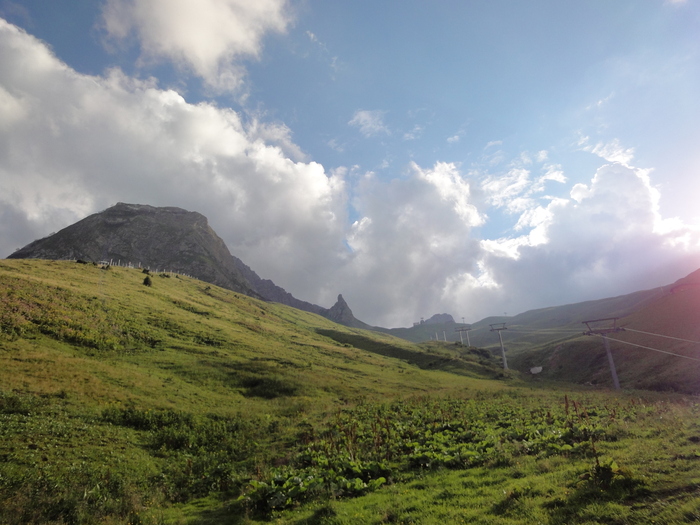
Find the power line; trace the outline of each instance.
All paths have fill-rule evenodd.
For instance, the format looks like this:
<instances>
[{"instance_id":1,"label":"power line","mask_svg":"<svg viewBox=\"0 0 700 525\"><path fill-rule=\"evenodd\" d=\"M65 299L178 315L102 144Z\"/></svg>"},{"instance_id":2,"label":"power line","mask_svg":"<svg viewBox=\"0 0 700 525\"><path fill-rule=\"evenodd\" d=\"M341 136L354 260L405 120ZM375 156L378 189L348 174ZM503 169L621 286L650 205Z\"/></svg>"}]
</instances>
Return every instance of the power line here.
<instances>
[{"instance_id":1,"label":"power line","mask_svg":"<svg viewBox=\"0 0 700 525\"><path fill-rule=\"evenodd\" d=\"M656 349L649 347L612 338L609 340L613 341L645 349L657 352L675 356L684 358L696 361L700 361L700 358L696 358L670 352ZM594 335L599 335L597 334L591 334Z\"/></svg>"},{"instance_id":2,"label":"power line","mask_svg":"<svg viewBox=\"0 0 700 525\"><path fill-rule=\"evenodd\" d=\"M658 334L636 330L629 328L626 327L625 330L628 331L640 333L648 335L656 336L686 342L697 344L700 344L700 342L698 341L689 340L675 337Z\"/></svg>"},{"instance_id":3,"label":"power line","mask_svg":"<svg viewBox=\"0 0 700 525\"><path fill-rule=\"evenodd\" d=\"M510 330L514 333L572 333L576 333L580 334L581 330L569 330L547 329L528 329L512 328L511 326Z\"/></svg>"}]
</instances>

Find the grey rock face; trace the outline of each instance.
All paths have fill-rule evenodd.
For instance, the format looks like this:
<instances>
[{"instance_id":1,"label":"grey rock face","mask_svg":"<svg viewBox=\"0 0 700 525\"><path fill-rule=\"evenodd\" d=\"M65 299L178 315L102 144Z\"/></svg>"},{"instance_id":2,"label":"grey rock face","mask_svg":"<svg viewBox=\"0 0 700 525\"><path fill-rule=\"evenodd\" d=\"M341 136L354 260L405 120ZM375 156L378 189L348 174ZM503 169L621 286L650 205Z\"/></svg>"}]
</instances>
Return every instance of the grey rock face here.
<instances>
[{"instance_id":1,"label":"grey rock face","mask_svg":"<svg viewBox=\"0 0 700 525\"><path fill-rule=\"evenodd\" d=\"M363 322L356 319L353 314L350 308L342 296L342 294L340 294L335 305L330 308L324 316L336 323L351 327L358 328L370 329L371 327Z\"/></svg>"}]
</instances>

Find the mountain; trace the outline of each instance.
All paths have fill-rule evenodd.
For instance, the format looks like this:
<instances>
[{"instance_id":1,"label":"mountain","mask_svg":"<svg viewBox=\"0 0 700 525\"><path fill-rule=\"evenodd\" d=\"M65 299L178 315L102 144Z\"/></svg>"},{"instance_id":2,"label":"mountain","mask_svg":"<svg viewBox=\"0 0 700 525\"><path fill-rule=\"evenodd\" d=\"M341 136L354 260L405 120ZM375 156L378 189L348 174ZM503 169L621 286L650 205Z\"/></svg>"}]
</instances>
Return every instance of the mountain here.
<instances>
[{"instance_id":1,"label":"mountain","mask_svg":"<svg viewBox=\"0 0 700 525\"><path fill-rule=\"evenodd\" d=\"M340 294L338 296L336 304L323 314L325 317L335 322L349 327L367 329L374 329L365 323L355 318L350 308Z\"/></svg>"},{"instance_id":2,"label":"mountain","mask_svg":"<svg viewBox=\"0 0 700 525\"><path fill-rule=\"evenodd\" d=\"M232 255L223 241L209 225L205 215L175 207L156 207L138 204L118 203L104 211L94 214L45 238L37 240L11 254L8 259L70 259L128 265L191 275L203 281L253 297L283 304L329 318L341 324L359 328L370 328L366 324L356 319L341 296L336 304L329 309L298 299L270 280L260 278L255 272L238 258Z\"/></svg>"},{"instance_id":3,"label":"mountain","mask_svg":"<svg viewBox=\"0 0 700 525\"><path fill-rule=\"evenodd\" d=\"M700 269L668 286L627 315L621 315L615 324L624 331L610 333L608 337L616 369L622 388L633 388L657 390L670 390L693 394L700 394ZM548 344L530 351L518 353L510 362L511 366L526 372L530 367L542 366L542 376L553 379L583 383L612 385L611 373L601 337L581 336ZM588 319L606 317L610 315L589 316Z\"/></svg>"},{"instance_id":4,"label":"mountain","mask_svg":"<svg viewBox=\"0 0 700 525\"><path fill-rule=\"evenodd\" d=\"M424 321L427 324L451 324L455 323L454 318L450 314L445 313L441 314L436 314Z\"/></svg>"},{"instance_id":5,"label":"mountain","mask_svg":"<svg viewBox=\"0 0 700 525\"><path fill-rule=\"evenodd\" d=\"M214 232L203 215L174 207L164 207L158 208L146 205L119 203L101 212L91 215L45 238L37 240L10 255L8 259L71 259L129 265L158 270L189 274L212 284L251 296L260 297L239 270L223 240Z\"/></svg>"},{"instance_id":6,"label":"mountain","mask_svg":"<svg viewBox=\"0 0 700 525\"><path fill-rule=\"evenodd\" d=\"M451 315L446 321L443 314L438 314L423 322L408 328L398 328L382 330L389 334L415 342L426 341L437 337L441 340L460 341L460 334L458 330L469 328L469 340L472 346L485 347L499 347L499 337L491 331L491 324L505 323L507 330L502 332L503 339L511 349L529 349L534 344L541 344L549 341L557 330L561 330L561 338L569 338L572 334L584 331L582 321L610 317L623 317L636 311L660 297L670 294L675 284L654 289L635 292L620 296L571 304L530 310L514 316L496 316L488 317L469 325L454 322ZM466 343L466 336L462 331L462 335ZM568 331L568 335L563 332Z\"/></svg>"},{"instance_id":7,"label":"mountain","mask_svg":"<svg viewBox=\"0 0 700 525\"><path fill-rule=\"evenodd\" d=\"M327 316L328 309L322 307L296 298L282 287L278 286L272 281L268 279L263 279L254 271L242 261L233 255L232 257L236 266L241 273L255 292L267 300L287 305L305 311L318 314L318 315Z\"/></svg>"}]
</instances>

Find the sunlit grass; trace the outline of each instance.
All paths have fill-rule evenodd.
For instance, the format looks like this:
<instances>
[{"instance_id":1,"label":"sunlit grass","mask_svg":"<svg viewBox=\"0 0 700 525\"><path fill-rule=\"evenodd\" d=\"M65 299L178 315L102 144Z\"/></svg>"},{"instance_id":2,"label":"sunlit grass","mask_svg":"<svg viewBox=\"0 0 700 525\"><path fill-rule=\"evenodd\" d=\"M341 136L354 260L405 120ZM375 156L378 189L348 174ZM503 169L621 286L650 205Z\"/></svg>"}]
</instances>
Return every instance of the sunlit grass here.
<instances>
[{"instance_id":1,"label":"sunlit grass","mask_svg":"<svg viewBox=\"0 0 700 525\"><path fill-rule=\"evenodd\" d=\"M142 271L62 262L0 261L0 522L7 523L531 523L685 523L700 519L700 409L695 398L638 392L619 394L520 381L515 373L505 374L487 352L439 343L420 346L379 334L346 328L309 313L255 300L190 278L151 275L152 286L144 286ZM300 475L315 477L309 494L293 489ZM480 430L473 436L451 430L472 420ZM447 427L430 419L440 415Z\"/></svg>"}]
</instances>

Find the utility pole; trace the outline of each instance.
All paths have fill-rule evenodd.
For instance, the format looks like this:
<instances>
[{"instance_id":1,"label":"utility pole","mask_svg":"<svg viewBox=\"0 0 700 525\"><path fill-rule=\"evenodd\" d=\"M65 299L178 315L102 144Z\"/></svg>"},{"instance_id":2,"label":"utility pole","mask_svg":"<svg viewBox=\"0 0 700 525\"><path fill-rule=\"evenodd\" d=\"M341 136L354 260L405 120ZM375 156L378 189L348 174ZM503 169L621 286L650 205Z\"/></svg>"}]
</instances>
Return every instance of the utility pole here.
<instances>
[{"instance_id":1,"label":"utility pole","mask_svg":"<svg viewBox=\"0 0 700 525\"><path fill-rule=\"evenodd\" d=\"M460 339L462 346L463 344L463 338L461 334L466 333L468 344L468 346L472 346L470 344L469 338L469 334L468 332L473 329L470 327L466 328L460 328L455 330L460 333Z\"/></svg>"},{"instance_id":2,"label":"utility pole","mask_svg":"<svg viewBox=\"0 0 700 525\"><path fill-rule=\"evenodd\" d=\"M502 338L501 331L506 330L505 323L496 323L494 324L490 324L491 329L490 331L494 331L498 332L501 349L502 353L503 365L504 370L508 370L507 359L506 360L505 350ZM496 327L497 325L501 325L500 327Z\"/></svg>"},{"instance_id":3,"label":"utility pole","mask_svg":"<svg viewBox=\"0 0 700 525\"><path fill-rule=\"evenodd\" d=\"M620 390L621 389L609 343L607 334L620 332L625 330L623 328L617 327L616 322L618 318L607 318L603 319L598 319L581 322L587 326L588 330L584 335L600 335L603 339L615 390ZM612 321L613 327L594 329L589 326L593 323L608 322Z\"/></svg>"}]
</instances>

